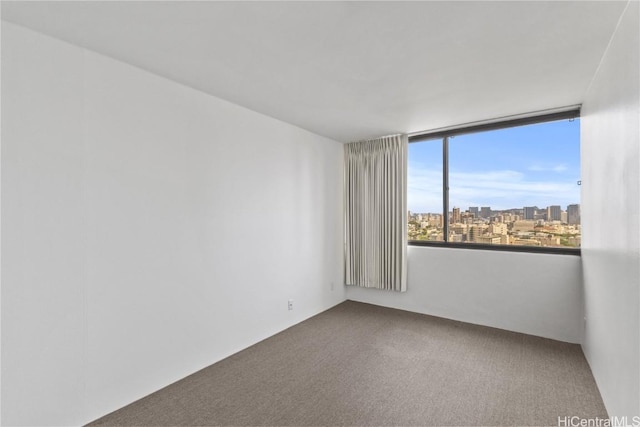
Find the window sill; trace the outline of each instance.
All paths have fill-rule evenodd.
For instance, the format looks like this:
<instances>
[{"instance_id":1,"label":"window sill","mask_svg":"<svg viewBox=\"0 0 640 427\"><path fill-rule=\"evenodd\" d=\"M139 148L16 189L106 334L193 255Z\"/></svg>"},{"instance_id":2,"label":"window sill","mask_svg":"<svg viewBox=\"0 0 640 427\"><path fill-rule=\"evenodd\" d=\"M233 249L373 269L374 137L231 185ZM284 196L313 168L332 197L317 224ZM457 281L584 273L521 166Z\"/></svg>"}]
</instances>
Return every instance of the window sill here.
<instances>
[{"instance_id":1,"label":"window sill","mask_svg":"<svg viewBox=\"0 0 640 427\"><path fill-rule=\"evenodd\" d=\"M567 255L581 256L581 248L559 247L561 248L553 247L523 246L511 245L498 245L486 244L464 243L457 243L436 241L410 240L407 245L412 246L439 247L447 248L494 251L515 252L538 253L548 254Z\"/></svg>"}]
</instances>

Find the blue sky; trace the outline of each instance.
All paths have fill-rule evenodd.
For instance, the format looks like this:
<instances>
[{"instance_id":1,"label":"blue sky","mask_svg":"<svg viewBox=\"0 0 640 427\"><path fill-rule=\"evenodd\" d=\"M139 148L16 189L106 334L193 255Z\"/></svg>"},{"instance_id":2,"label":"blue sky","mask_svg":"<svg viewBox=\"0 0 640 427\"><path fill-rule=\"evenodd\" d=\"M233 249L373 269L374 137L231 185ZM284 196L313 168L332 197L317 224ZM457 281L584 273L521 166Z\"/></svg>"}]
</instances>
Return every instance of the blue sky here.
<instances>
[{"instance_id":1,"label":"blue sky","mask_svg":"<svg viewBox=\"0 0 640 427\"><path fill-rule=\"evenodd\" d=\"M580 188L576 183L580 178L579 119L558 121L458 136L449 140L449 165L450 209L459 206L463 212L470 206L489 206L496 210L538 205L541 209L551 205L561 205L564 210L568 204L580 203ZM408 209L413 212L442 212L442 150L441 139L409 144L408 199Z\"/></svg>"}]
</instances>

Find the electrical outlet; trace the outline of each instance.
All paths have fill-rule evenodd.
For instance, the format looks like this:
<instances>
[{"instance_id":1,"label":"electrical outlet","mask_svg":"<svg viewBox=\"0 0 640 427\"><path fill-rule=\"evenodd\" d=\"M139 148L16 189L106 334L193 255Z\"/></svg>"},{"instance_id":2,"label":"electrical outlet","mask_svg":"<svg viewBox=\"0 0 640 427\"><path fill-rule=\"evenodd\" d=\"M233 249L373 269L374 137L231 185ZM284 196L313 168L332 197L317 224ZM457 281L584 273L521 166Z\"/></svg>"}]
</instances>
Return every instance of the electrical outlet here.
<instances>
[{"instance_id":1,"label":"electrical outlet","mask_svg":"<svg viewBox=\"0 0 640 427\"><path fill-rule=\"evenodd\" d=\"M333 280L330 284L330 288L333 292L334 288L334 284Z\"/></svg>"},{"instance_id":2,"label":"electrical outlet","mask_svg":"<svg viewBox=\"0 0 640 427\"><path fill-rule=\"evenodd\" d=\"M294 300L290 299L288 301L288 309L289 311L293 310L293 301Z\"/></svg>"}]
</instances>

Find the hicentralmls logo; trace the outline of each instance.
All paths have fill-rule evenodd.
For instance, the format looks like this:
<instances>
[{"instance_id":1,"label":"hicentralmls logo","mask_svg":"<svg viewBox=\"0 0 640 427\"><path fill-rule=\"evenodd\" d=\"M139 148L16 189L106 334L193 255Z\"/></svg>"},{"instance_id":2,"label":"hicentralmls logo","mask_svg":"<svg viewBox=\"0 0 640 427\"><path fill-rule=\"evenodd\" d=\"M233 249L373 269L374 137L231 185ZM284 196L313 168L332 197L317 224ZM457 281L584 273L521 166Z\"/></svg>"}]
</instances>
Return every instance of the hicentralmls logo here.
<instances>
[{"instance_id":1,"label":"hicentralmls logo","mask_svg":"<svg viewBox=\"0 0 640 427\"><path fill-rule=\"evenodd\" d=\"M565 416L563 417L558 417L558 427L622 427L627 426L640 427L640 416L635 416L631 417L623 416L619 417L613 416L609 418L582 418L578 416Z\"/></svg>"}]
</instances>

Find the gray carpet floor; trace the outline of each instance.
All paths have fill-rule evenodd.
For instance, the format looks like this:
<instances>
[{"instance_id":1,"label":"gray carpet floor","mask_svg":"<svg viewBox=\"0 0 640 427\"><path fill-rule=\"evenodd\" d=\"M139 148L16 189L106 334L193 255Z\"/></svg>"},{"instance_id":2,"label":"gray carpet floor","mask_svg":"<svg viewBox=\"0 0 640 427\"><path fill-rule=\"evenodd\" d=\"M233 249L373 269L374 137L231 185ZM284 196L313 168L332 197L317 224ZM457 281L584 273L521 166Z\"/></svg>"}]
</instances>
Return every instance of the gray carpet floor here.
<instances>
[{"instance_id":1,"label":"gray carpet floor","mask_svg":"<svg viewBox=\"0 0 640 427\"><path fill-rule=\"evenodd\" d=\"M431 426L558 425L558 417L605 418L607 414L589 367L579 346L522 334L355 302L347 301L104 417L95 421L90 425L151 426L279 425L353 426L410 425Z\"/></svg>"}]
</instances>

